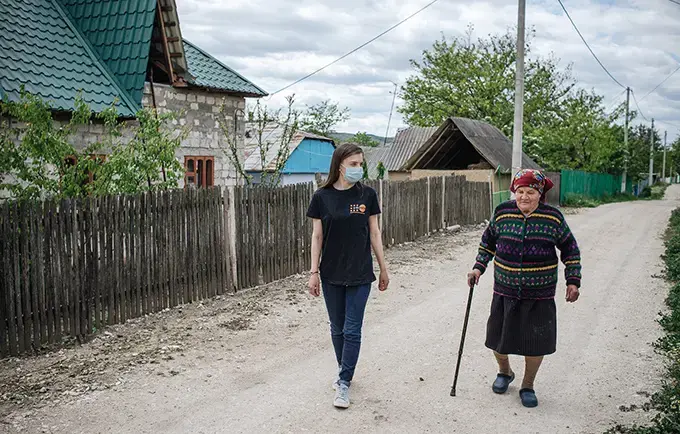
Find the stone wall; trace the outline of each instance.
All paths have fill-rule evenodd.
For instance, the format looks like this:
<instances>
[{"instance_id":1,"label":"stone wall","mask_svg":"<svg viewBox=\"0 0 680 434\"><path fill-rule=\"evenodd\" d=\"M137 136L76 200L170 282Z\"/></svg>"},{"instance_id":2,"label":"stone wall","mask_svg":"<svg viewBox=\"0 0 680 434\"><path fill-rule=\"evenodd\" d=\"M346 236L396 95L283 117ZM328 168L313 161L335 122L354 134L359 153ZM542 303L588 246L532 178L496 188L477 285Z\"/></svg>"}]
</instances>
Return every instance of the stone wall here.
<instances>
[{"instance_id":1,"label":"stone wall","mask_svg":"<svg viewBox=\"0 0 680 434\"><path fill-rule=\"evenodd\" d=\"M233 185L237 182L236 171L224 152L228 147L227 141L217 121L221 106L225 105L224 114L229 130L233 134L234 130L233 121L235 112L237 116L237 128L236 132L238 148L242 150L244 146L243 138L245 129L245 98L184 88L176 88L166 85L154 84L155 103L160 114L167 110L182 114L175 123L179 126L188 126L190 130L189 135L177 153L178 160L184 165L184 156L213 156L215 161L215 170L214 181L215 185ZM152 107L153 102L150 83L146 83L143 101L144 107Z\"/></svg>"}]
</instances>

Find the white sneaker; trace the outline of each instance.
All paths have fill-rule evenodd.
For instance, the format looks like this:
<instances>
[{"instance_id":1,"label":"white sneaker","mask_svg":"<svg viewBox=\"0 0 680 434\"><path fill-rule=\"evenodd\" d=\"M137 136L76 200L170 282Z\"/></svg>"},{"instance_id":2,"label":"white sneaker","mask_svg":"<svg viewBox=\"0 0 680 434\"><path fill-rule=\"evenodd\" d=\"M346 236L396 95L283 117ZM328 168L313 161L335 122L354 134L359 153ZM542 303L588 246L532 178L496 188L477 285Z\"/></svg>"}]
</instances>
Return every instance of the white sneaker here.
<instances>
[{"instance_id":1,"label":"white sneaker","mask_svg":"<svg viewBox=\"0 0 680 434\"><path fill-rule=\"evenodd\" d=\"M343 383L338 383L335 396L334 403L335 408L341 408L345 409L350 406L349 393L349 386Z\"/></svg>"}]
</instances>

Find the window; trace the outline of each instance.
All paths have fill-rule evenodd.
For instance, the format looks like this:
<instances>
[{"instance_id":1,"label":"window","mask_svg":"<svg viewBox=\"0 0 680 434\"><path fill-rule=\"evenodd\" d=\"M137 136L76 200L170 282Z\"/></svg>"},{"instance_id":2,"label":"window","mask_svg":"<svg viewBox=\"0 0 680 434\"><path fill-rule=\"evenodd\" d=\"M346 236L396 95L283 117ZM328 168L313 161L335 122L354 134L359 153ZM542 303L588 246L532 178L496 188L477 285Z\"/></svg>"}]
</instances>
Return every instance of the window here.
<instances>
[{"instance_id":1,"label":"window","mask_svg":"<svg viewBox=\"0 0 680 434\"><path fill-rule=\"evenodd\" d=\"M185 186L194 185L200 188L210 187L214 185L214 157L210 156L185 156Z\"/></svg>"},{"instance_id":2,"label":"window","mask_svg":"<svg viewBox=\"0 0 680 434\"><path fill-rule=\"evenodd\" d=\"M102 165L106 160L107 156L104 154L91 154L88 156L90 160L94 160L98 165ZM96 179L96 175L93 171L87 170L87 178L80 183L83 188L85 185L93 183ZM78 157L71 155L65 158L64 162L67 167L72 166L70 167L77 166L78 162ZM60 175L63 176L63 173ZM60 181L61 184L61 178Z\"/></svg>"}]
</instances>

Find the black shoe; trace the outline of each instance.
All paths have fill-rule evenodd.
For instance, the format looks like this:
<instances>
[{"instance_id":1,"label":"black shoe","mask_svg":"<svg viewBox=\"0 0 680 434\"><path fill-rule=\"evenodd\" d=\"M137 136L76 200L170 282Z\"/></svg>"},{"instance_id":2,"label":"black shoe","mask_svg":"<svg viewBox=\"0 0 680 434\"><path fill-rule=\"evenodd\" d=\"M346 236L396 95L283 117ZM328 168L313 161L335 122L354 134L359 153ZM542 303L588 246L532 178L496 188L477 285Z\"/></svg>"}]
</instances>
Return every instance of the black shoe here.
<instances>
[{"instance_id":1,"label":"black shoe","mask_svg":"<svg viewBox=\"0 0 680 434\"><path fill-rule=\"evenodd\" d=\"M524 407L533 408L538 406L538 401L534 390L526 388L520 390L519 393L522 404Z\"/></svg>"},{"instance_id":2,"label":"black shoe","mask_svg":"<svg viewBox=\"0 0 680 434\"><path fill-rule=\"evenodd\" d=\"M493 384L492 388L493 392L498 394L502 394L507 391L510 384L515 378L515 374L513 373L510 375L501 374L499 373L496 379Z\"/></svg>"}]
</instances>

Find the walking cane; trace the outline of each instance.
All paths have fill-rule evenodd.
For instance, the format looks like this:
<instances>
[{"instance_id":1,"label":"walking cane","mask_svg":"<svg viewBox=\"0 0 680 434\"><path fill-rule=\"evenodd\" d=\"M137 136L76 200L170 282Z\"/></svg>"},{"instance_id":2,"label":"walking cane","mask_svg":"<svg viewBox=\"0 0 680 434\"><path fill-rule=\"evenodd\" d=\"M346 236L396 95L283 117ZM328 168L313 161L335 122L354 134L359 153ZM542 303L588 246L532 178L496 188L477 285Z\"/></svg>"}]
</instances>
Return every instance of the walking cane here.
<instances>
[{"instance_id":1,"label":"walking cane","mask_svg":"<svg viewBox=\"0 0 680 434\"><path fill-rule=\"evenodd\" d=\"M462 355L469 317L475 282L474 278L471 278L468 283L470 288L468 298L466 311L459 350L454 379L450 395L451 396L456 397L456 389Z\"/></svg>"}]
</instances>

